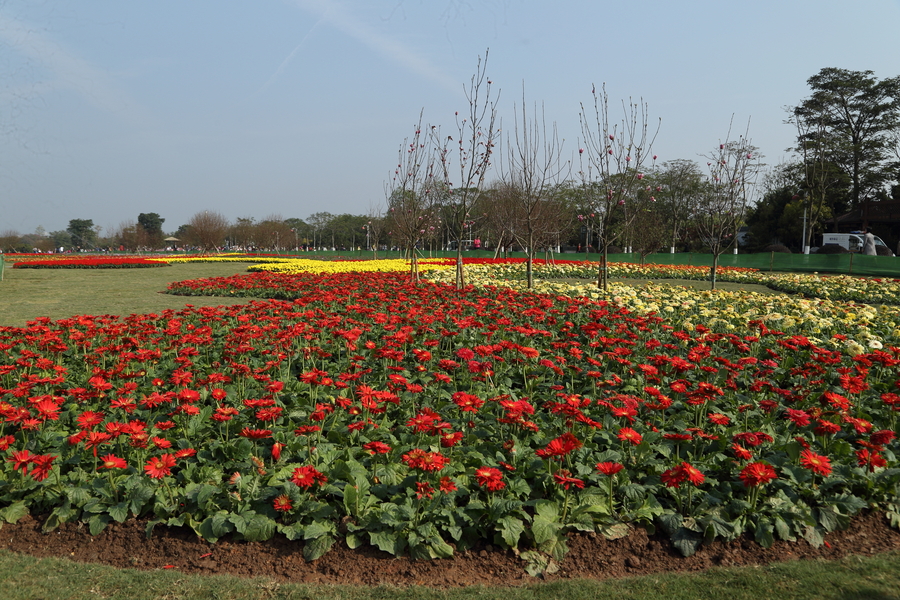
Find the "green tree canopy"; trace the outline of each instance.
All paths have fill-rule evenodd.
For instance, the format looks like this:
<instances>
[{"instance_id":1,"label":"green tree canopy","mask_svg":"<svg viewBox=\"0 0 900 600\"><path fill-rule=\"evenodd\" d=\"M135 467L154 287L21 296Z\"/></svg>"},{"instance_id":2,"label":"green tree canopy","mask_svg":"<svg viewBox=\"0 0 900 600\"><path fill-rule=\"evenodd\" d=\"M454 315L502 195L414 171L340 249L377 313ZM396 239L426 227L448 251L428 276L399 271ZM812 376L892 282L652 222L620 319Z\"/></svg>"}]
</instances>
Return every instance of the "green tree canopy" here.
<instances>
[{"instance_id":1,"label":"green tree canopy","mask_svg":"<svg viewBox=\"0 0 900 600\"><path fill-rule=\"evenodd\" d=\"M73 245L80 248L86 248L95 246L97 234L94 228L94 222L90 219L74 219L69 221L69 225L66 231L69 233Z\"/></svg>"},{"instance_id":2,"label":"green tree canopy","mask_svg":"<svg viewBox=\"0 0 900 600\"><path fill-rule=\"evenodd\" d=\"M825 68L807 80L813 94L791 109L791 120L798 125L797 151L808 160L835 163L846 175L851 203L855 207L886 193L886 188L895 175L896 163L892 163L892 139L900 125L900 76L878 81L871 71L853 71L836 68Z\"/></svg>"},{"instance_id":3,"label":"green tree canopy","mask_svg":"<svg viewBox=\"0 0 900 600\"><path fill-rule=\"evenodd\" d=\"M142 213L137 217L138 224L152 241L161 241L163 236L162 225L165 219L160 217L160 215L156 213Z\"/></svg>"}]
</instances>

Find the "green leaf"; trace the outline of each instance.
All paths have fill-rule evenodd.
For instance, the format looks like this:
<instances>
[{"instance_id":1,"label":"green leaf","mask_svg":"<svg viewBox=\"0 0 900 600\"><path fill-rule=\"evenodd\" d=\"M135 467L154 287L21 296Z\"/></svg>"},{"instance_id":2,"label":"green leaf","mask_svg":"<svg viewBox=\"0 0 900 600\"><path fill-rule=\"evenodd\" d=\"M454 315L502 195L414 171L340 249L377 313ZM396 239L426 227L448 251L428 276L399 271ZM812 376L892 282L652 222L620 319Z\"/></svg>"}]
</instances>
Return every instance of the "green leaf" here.
<instances>
[{"instance_id":1,"label":"green leaf","mask_svg":"<svg viewBox=\"0 0 900 600\"><path fill-rule=\"evenodd\" d=\"M448 558L454 555L453 547L451 546L439 536L432 537L434 538L429 538L428 543L436 558Z\"/></svg>"},{"instance_id":2,"label":"green leaf","mask_svg":"<svg viewBox=\"0 0 900 600\"><path fill-rule=\"evenodd\" d=\"M243 535L247 541L264 541L271 538L275 531L276 523L273 519L261 514L254 514L247 522Z\"/></svg>"},{"instance_id":3,"label":"green leaf","mask_svg":"<svg viewBox=\"0 0 900 600\"><path fill-rule=\"evenodd\" d=\"M66 496L72 504L72 505L80 507L86 504L91 499L90 490L82 485L75 486L69 486L65 487L64 492Z\"/></svg>"},{"instance_id":4,"label":"green leaf","mask_svg":"<svg viewBox=\"0 0 900 600\"><path fill-rule=\"evenodd\" d=\"M366 543L366 538L364 532L350 532L345 537L345 542L350 549L355 549L360 547Z\"/></svg>"},{"instance_id":5,"label":"green leaf","mask_svg":"<svg viewBox=\"0 0 900 600\"><path fill-rule=\"evenodd\" d=\"M774 542L774 535L773 537L774 526L770 519L766 518L760 518L755 529L754 536L758 544L764 548L769 548Z\"/></svg>"},{"instance_id":6,"label":"green leaf","mask_svg":"<svg viewBox=\"0 0 900 600\"><path fill-rule=\"evenodd\" d=\"M557 521L559 518L559 507L556 502L548 500L540 500L535 506L535 510L538 515L550 521Z\"/></svg>"},{"instance_id":7,"label":"green leaf","mask_svg":"<svg viewBox=\"0 0 900 600\"><path fill-rule=\"evenodd\" d=\"M832 505L844 515L853 516L868 507L867 503L857 496L849 494L843 494L835 498L831 498L828 503Z\"/></svg>"},{"instance_id":8,"label":"green leaf","mask_svg":"<svg viewBox=\"0 0 900 600\"><path fill-rule=\"evenodd\" d=\"M308 540L315 539L324 535L334 533L334 526L331 522L315 521L314 522L306 526L304 530L304 540Z\"/></svg>"},{"instance_id":9,"label":"green leaf","mask_svg":"<svg viewBox=\"0 0 900 600\"><path fill-rule=\"evenodd\" d=\"M504 543L510 548L516 548L518 544L521 534L526 530L522 520L511 516L505 516L497 521L497 526Z\"/></svg>"},{"instance_id":10,"label":"green leaf","mask_svg":"<svg viewBox=\"0 0 900 600\"><path fill-rule=\"evenodd\" d=\"M97 514L88 519L89 532L93 536L99 535L111 520L110 516L107 514Z\"/></svg>"},{"instance_id":11,"label":"green leaf","mask_svg":"<svg viewBox=\"0 0 900 600\"><path fill-rule=\"evenodd\" d=\"M343 502L345 510L348 515L359 516L357 513L357 505L359 498L359 492L356 486L348 483L343 489Z\"/></svg>"},{"instance_id":12,"label":"green leaf","mask_svg":"<svg viewBox=\"0 0 900 600\"><path fill-rule=\"evenodd\" d=\"M536 544L540 546L556 538L562 525L557 521L548 519L545 515L535 515L532 524L532 532Z\"/></svg>"},{"instance_id":13,"label":"green leaf","mask_svg":"<svg viewBox=\"0 0 900 600\"><path fill-rule=\"evenodd\" d=\"M671 537L673 545L684 557L692 556L700 546L702 542L702 536L696 532L680 527Z\"/></svg>"},{"instance_id":14,"label":"green leaf","mask_svg":"<svg viewBox=\"0 0 900 600\"><path fill-rule=\"evenodd\" d=\"M815 548L818 548L824 544L824 537L821 531L817 527L807 526L802 532L802 538Z\"/></svg>"},{"instance_id":15,"label":"green leaf","mask_svg":"<svg viewBox=\"0 0 900 600\"><path fill-rule=\"evenodd\" d=\"M732 524L715 515L711 515L700 520L704 529L705 539L710 540L717 538L722 538L726 540L730 540L734 538L734 528Z\"/></svg>"},{"instance_id":16,"label":"green leaf","mask_svg":"<svg viewBox=\"0 0 900 600\"><path fill-rule=\"evenodd\" d=\"M29 510L24 501L18 501L0 510L0 518L7 523L12 524L16 523L30 513Z\"/></svg>"},{"instance_id":17,"label":"green leaf","mask_svg":"<svg viewBox=\"0 0 900 600\"><path fill-rule=\"evenodd\" d=\"M381 531L369 532L369 536L370 542L381 550L395 556L399 555L405 547L405 542L397 532L382 530Z\"/></svg>"},{"instance_id":18,"label":"green leaf","mask_svg":"<svg viewBox=\"0 0 900 600\"><path fill-rule=\"evenodd\" d=\"M310 540L309 540L304 544L303 553L305 560L310 561L318 559L330 550L335 540L332 536L323 536Z\"/></svg>"},{"instance_id":19,"label":"green leaf","mask_svg":"<svg viewBox=\"0 0 900 600\"><path fill-rule=\"evenodd\" d=\"M229 514L223 511L208 517L200 524L199 529L200 535L207 541L213 543L225 535L233 531L234 527L229 520Z\"/></svg>"},{"instance_id":20,"label":"green leaf","mask_svg":"<svg viewBox=\"0 0 900 600\"><path fill-rule=\"evenodd\" d=\"M538 577L547 574L552 574L558 571L558 565L549 557L537 551L528 551L520 553L520 558L526 562L525 570L531 577Z\"/></svg>"},{"instance_id":21,"label":"green leaf","mask_svg":"<svg viewBox=\"0 0 900 600\"><path fill-rule=\"evenodd\" d=\"M222 490L218 486L205 484L201 486L196 495L196 502L199 507L203 509L208 509L207 502Z\"/></svg>"},{"instance_id":22,"label":"green leaf","mask_svg":"<svg viewBox=\"0 0 900 600\"><path fill-rule=\"evenodd\" d=\"M120 523L124 522L128 516L128 504L124 501L110 507L109 506L108 512L111 517L116 521Z\"/></svg>"},{"instance_id":23,"label":"green leaf","mask_svg":"<svg viewBox=\"0 0 900 600\"><path fill-rule=\"evenodd\" d=\"M671 537L682 527L683 519L682 515L678 513L666 513L658 517L659 522L665 532Z\"/></svg>"},{"instance_id":24,"label":"green leaf","mask_svg":"<svg viewBox=\"0 0 900 600\"><path fill-rule=\"evenodd\" d=\"M631 530L628 525L621 523L618 523L599 527L598 530L607 540L611 540L620 539L628 536Z\"/></svg>"},{"instance_id":25,"label":"green leaf","mask_svg":"<svg viewBox=\"0 0 900 600\"><path fill-rule=\"evenodd\" d=\"M781 516L774 516L774 524L775 532L779 539L787 541L794 541L797 539L792 534L790 527L786 521Z\"/></svg>"},{"instance_id":26,"label":"green leaf","mask_svg":"<svg viewBox=\"0 0 900 600\"><path fill-rule=\"evenodd\" d=\"M127 489L126 498L129 503L129 511L135 516L139 516L143 508L154 495L154 488L148 484L143 483L139 483Z\"/></svg>"}]
</instances>

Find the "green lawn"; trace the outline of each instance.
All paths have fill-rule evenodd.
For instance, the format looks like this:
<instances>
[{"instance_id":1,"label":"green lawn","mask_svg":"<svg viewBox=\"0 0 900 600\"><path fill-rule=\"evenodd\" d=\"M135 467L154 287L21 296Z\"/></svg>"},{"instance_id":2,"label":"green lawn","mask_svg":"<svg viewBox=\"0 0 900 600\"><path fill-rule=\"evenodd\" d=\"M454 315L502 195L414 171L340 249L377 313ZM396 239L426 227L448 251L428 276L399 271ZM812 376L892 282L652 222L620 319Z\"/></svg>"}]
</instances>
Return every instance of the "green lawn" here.
<instances>
[{"instance_id":1,"label":"green lawn","mask_svg":"<svg viewBox=\"0 0 900 600\"><path fill-rule=\"evenodd\" d=\"M246 272L247 263L191 263L152 268L106 269L15 269L7 262L0 288L0 326L24 326L27 322L40 317L59 319L83 314L104 315L121 315L155 313L168 309L181 309L187 304L200 306L247 303L247 299L180 297L162 293L171 282L204 277L227 276Z\"/></svg>"}]
</instances>

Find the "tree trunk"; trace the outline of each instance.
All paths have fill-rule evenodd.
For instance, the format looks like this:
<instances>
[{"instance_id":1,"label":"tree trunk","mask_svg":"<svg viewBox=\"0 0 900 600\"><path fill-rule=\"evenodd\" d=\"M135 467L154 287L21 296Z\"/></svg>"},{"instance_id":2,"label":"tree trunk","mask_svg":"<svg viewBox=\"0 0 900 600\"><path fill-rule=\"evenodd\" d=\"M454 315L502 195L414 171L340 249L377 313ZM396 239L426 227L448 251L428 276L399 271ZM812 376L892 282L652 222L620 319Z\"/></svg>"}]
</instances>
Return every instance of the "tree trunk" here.
<instances>
[{"instance_id":1,"label":"tree trunk","mask_svg":"<svg viewBox=\"0 0 900 600\"><path fill-rule=\"evenodd\" d=\"M710 269L710 273L711 289L714 290L716 289L716 282L717 266L719 258L719 254L714 252L713 257L713 261Z\"/></svg>"},{"instance_id":2,"label":"tree trunk","mask_svg":"<svg viewBox=\"0 0 900 600\"><path fill-rule=\"evenodd\" d=\"M598 288L602 289L604 292L608 291L608 261L607 263L608 255L608 245L604 242L602 255L598 271Z\"/></svg>"},{"instance_id":3,"label":"tree trunk","mask_svg":"<svg viewBox=\"0 0 900 600\"><path fill-rule=\"evenodd\" d=\"M465 281L462 251L462 240L458 240L457 248L456 267L456 286L459 291L465 287Z\"/></svg>"},{"instance_id":4,"label":"tree trunk","mask_svg":"<svg viewBox=\"0 0 900 600\"><path fill-rule=\"evenodd\" d=\"M527 282L527 289L533 289L533 259L535 252L533 240L533 234L529 231L528 238L528 249L526 266Z\"/></svg>"}]
</instances>

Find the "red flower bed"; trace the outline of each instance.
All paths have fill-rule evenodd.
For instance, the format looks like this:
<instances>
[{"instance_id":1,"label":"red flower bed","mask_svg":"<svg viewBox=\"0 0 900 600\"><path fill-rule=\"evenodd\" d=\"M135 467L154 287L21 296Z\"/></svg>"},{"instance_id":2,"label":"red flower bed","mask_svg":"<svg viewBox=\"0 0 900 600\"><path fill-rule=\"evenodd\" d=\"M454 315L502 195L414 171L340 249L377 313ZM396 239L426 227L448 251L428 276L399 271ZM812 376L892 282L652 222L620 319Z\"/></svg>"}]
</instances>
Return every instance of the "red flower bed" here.
<instances>
[{"instance_id":1,"label":"red flower bed","mask_svg":"<svg viewBox=\"0 0 900 600\"><path fill-rule=\"evenodd\" d=\"M59 258L35 260L23 260L15 262L13 268L70 269L75 268L89 269L110 268L143 268L168 266L168 264L159 260L140 257L95 256L80 258Z\"/></svg>"},{"instance_id":2,"label":"red flower bed","mask_svg":"<svg viewBox=\"0 0 900 600\"><path fill-rule=\"evenodd\" d=\"M46 527L82 520L94 534L111 522L143 515L158 524L190 527L212 542L227 534L260 541L278 532L304 543L304 556L316 559L340 537L352 548L368 543L388 552L422 558L444 557L483 540L509 548L531 547L561 560L569 531L595 531L610 537L622 535L627 523L660 528L686 556L706 540L751 534L765 547L775 540L803 538L815 545L865 508L880 508L900 521L897 425L900 347L852 355L751 322L742 334L714 332L701 325L688 332L658 316L636 314L608 303L496 289L475 290L430 284L412 286L403 274L381 273L288 276L258 272L252 275L185 282L171 287L178 292L281 296L240 306L195 308L122 318L88 316L0 329L0 418L0 480L0 518L11 522L30 512L50 515Z\"/></svg>"}]
</instances>

